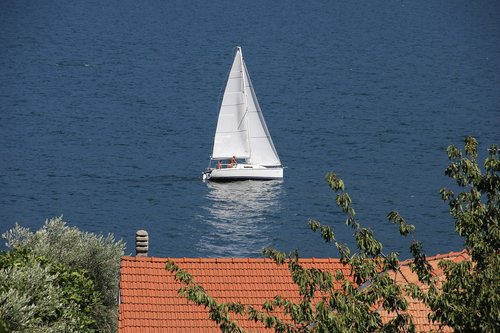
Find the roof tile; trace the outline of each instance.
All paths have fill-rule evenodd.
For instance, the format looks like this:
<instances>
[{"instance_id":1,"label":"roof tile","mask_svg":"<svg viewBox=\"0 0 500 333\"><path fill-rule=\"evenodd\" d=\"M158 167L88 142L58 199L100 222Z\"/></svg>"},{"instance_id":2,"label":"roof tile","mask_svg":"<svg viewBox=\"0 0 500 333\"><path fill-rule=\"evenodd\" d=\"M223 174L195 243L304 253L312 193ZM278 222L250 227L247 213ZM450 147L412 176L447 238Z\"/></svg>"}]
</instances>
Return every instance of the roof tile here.
<instances>
[{"instance_id":1,"label":"roof tile","mask_svg":"<svg viewBox=\"0 0 500 333\"><path fill-rule=\"evenodd\" d=\"M154 332L219 332L217 325L209 319L208 310L190 303L184 298L179 297L178 291L182 284L175 281L173 274L167 271L165 266L167 258L123 256L121 263L120 288L121 302L119 309L119 333ZM204 287L208 294L223 302L240 300L243 304L256 306L259 310L264 302L278 295L294 300L298 300L297 286L292 282L287 265L276 265L271 259L245 258L169 258L175 263L192 274L196 281ZM427 316L430 310L421 303L409 297L409 310L414 317L418 333L437 328L428 321ZM314 267L334 273L337 269L349 273L349 268L342 265L339 259L331 258L300 259L304 267ZM437 255L427 259L432 263L433 267L437 267L437 262L442 259L455 261L468 260L468 254L464 251ZM411 261L402 261L400 273L393 276L400 283L416 282L416 278L409 268ZM261 323L250 321L240 316L234 315L244 329L252 329L252 332L273 332L265 327ZM381 312L386 321L390 318L389 314ZM436 268L436 275L443 273Z\"/></svg>"}]
</instances>

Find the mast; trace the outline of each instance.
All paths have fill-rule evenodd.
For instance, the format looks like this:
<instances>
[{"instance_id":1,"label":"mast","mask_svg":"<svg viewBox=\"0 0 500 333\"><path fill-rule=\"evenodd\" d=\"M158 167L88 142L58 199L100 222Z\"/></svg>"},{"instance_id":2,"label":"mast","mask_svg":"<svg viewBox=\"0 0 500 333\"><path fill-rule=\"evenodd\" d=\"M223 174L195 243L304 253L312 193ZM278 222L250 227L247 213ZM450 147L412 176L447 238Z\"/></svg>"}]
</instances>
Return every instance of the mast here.
<instances>
[{"instance_id":1,"label":"mast","mask_svg":"<svg viewBox=\"0 0 500 333\"><path fill-rule=\"evenodd\" d=\"M242 86L244 98L244 109L245 111L243 117L241 121L243 122L243 121L247 122L246 116L248 112L248 96L246 86L247 88L246 72L246 68L243 57L241 47L237 45L237 51L240 55L241 65L242 81L243 85ZM249 131L246 131L246 133L248 148L249 157L251 160L252 152L252 148L250 142Z\"/></svg>"}]
</instances>

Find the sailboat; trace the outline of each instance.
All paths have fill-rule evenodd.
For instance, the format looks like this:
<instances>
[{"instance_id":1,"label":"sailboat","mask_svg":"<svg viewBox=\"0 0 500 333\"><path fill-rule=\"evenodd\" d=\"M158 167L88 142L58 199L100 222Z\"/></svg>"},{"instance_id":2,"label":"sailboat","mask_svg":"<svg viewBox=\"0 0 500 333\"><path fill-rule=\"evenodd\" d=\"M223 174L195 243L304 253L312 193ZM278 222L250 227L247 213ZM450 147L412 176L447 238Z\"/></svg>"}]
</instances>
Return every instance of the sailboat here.
<instances>
[{"instance_id":1,"label":"sailboat","mask_svg":"<svg viewBox=\"0 0 500 333\"><path fill-rule=\"evenodd\" d=\"M237 47L236 52L228 78L219 112L212 153L208 167L203 173L203 180L247 180L251 179L266 180L283 178L283 168L265 121L254 90L242 53L241 47Z\"/></svg>"}]
</instances>

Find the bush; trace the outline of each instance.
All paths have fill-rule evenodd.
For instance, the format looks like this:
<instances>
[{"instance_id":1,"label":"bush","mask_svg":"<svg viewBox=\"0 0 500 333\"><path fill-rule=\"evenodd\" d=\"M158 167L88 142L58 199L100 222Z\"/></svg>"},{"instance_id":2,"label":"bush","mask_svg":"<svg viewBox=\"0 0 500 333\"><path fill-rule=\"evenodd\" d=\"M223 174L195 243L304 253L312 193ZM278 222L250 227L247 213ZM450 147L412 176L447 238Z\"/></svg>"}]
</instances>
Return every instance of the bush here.
<instances>
[{"instance_id":1,"label":"bush","mask_svg":"<svg viewBox=\"0 0 500 333\"><path fill-rule=\"evenodd\" d=\"M22 250L14 250L0 254L0 318L6 325L9 332L52 332L56 331L81 332L93 332L97 329L95 320L92 315L93 309L100 304L99 295L94 289L94 284L86 275L85 271L71 269L61 264L53 263L24 249Z\"/></svg>"},{"instance_id":2,"label":"bush","mask_svg":"<svg viewBox=\"0 0 500 333\"><path fill-rule=\"evenodd\" d=\"M96 322L98 332L113 332L117 330L119 281L120 259L124 252L125 246L123 241L116 241L113 235L104 236L81 231L77 228L67 226L62 216L47 220L41 229L33 233L28 229L17 225L2 235L8 247L18 251L26 249L52 263L56 263L80 272L85 272L93 283L95 291L100 295L100 302L92 309L92 315Z\"/></svg>"}]
</instances>

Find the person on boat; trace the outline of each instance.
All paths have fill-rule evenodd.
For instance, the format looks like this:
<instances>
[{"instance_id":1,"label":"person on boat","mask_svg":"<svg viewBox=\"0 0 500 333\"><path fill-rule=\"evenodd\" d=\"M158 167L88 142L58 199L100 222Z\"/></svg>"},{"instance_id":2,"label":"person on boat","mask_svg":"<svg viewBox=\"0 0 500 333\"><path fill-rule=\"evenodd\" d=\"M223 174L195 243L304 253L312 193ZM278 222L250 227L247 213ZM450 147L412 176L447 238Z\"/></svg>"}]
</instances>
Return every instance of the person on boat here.
<instances>
[{"instance_id":1,"label":"person on boat","mask_svg":"<svg viewBox=\"0 0 500 333\"><path fill-rule=\"evenodd\" d=\"M222 169L222 165L221 160L218 160L216 168L218 169Z\"/></svg>"},{"instance_id":2,"label":"person on boat","mask_svg":"<svg viewBox=\"0 0 500 333\"><path fill-rule=\"evenodd\" d=\"M234 167L233 166L237 164L237 161L235 156L233 154L233 157L232 157L228 166L230 168Z\"/></svg>"}]
</instances>

